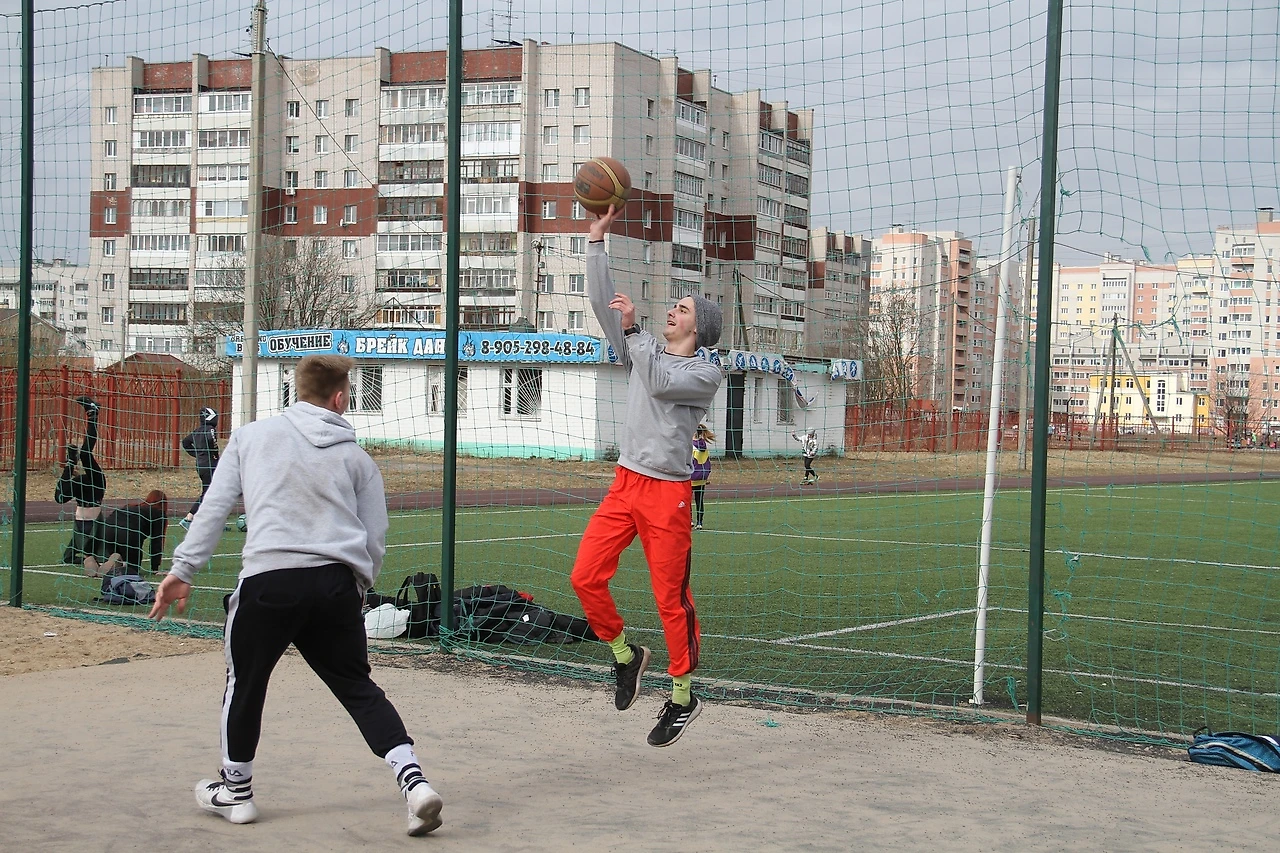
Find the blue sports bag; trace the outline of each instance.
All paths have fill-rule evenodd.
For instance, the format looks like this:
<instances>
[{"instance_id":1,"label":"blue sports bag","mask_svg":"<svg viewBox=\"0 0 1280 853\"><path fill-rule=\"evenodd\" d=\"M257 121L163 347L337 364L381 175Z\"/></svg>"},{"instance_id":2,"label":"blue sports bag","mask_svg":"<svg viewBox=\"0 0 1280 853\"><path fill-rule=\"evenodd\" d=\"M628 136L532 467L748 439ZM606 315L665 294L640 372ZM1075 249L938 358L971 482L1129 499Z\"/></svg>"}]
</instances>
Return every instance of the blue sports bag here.
<instances>
[{"instance_id":1,"label":"blue sports bag","mask_svg":"<svg viewBox=\"0 0 1280 853\"><path fill-rule=\"evenodd\" d=\"M1193 732L1193 743L1187 748L1190 760L1198 763L1232 767L1263 772L1280 772L1280 740L1272 736L1247 734L1238 732L1223 732L1213 733L1206 731L1206 727Z\"/></svg>"}]
</instances>

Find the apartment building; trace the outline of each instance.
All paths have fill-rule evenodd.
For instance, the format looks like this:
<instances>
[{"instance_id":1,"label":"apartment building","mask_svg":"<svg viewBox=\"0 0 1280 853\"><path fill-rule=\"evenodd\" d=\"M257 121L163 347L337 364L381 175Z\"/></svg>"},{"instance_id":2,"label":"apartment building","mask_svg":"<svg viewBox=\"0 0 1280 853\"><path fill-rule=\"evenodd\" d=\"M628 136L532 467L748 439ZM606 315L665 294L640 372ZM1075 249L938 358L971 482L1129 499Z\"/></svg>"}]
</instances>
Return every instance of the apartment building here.
<instances>
[{"instance_id":1,"label":"apartment building","mask_svg":"<svg viewBox=\"0 0 1280 853\"><path fill-rule=\"evenodd\" d=\"M66 345L78 352L86 347L89 305L88 269L59 259L48 261L35 260L32 270L32 314L53 325L67 334ZM0 308L17 309L19 302L20 269L16 267L0 268Z\"/></svg>"},{"instance_id":2,"label":"apartment building","mask_svg":"<svg viewBox=\"0 0 1280 853\"><path fill-rule=\"evenodd\" d=\"M862 344L867 331L866 323L870 292L870 269L873 252L872 241L865 237L832 230L826 227L818 227L811 230L809 246L811 277L804 335L807 356L822 358L862 358L864 354Z\"/></svg>"},{"instance_id":3,"label":"apartment building","mask_svg":"<svg viewBox=\"0 0 1280 853\"><path fill-rule=\"evenodd\" d=\"M913 397L930 401L940 410L980 410L988 407L998 290L998 269L985 266L975 257L973 243L958 232L911 232L897 224L891 232L874 239L871 265L869 319L871 334L885 335L886 324L899 326L894 335L916 366ZM890 315L913 316L906 324L889 321Z\"/></svg>"},{"instance_id":4,"label":"apartment building","mask_svg":"<svg viewBox=\"0 0 1280 853\"><path fill-rule=\"evenodd\" d=\"M616 286L634 298L642 325L658 328L671 301L696 292L718 301L737 319L749 347L803 354L810 277L809 214L813 112L763 100L760 91L732 93L714 87L709 72L683 70L675 58L657 58L617 44L547 45L527 41L521 46L467 51L464 58L461 204L461 324L472 329L522 328L600 334L585 298L586 213L573 200L572 176L589 156L611 155L629 166L635 188L624 219L609 239ZM263 233L258 305L263 327L366 325L395 330L444 326L446 56L443 51L394 53L380 48L368 57L309 60L268 57L264 88ZM93 72L88 337L100 365L140 351L166 352L197 360L217 354L221 336L233 331L241 310L249 207L250 67L246 59L215 60L198 54L189 61L152 63L138 58Z\"/></svg>"}]
</instances>

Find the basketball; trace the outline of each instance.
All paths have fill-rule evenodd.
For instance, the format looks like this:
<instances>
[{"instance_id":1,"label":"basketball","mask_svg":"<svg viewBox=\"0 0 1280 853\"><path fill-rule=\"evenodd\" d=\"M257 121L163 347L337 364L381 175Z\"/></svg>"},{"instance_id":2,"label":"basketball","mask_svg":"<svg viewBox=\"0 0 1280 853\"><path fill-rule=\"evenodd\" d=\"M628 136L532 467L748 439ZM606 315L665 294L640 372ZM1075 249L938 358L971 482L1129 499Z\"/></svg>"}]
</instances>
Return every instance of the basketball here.
<instances>
[{"instance_id":1,"label":"basketball","mask_svg":"<svg viewBox=\"0 0 1280 853\"><path fill-rule=\"evenodd\" d=\"M578 169L574 182L575 197L582 207L595 214L600 215L607 213L611 204L621 210L628 199L632 184L628 171L619 160L608 157L597 157L587 161Z\"/></svg>"}]
</instances>

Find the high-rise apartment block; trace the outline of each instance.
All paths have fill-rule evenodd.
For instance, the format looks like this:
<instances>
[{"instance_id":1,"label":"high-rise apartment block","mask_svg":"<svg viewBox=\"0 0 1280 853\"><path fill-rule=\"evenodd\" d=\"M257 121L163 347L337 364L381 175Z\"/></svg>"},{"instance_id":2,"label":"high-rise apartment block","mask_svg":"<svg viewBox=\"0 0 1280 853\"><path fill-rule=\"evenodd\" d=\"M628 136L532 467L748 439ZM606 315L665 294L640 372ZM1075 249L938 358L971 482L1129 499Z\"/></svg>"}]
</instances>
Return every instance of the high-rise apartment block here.
<instances>
[{"instance_id":1,"label":"high-rise apartment block","mask_svg":"<svg viewBox=\"0 0 1280 853\"><path fill-rule=\"evenodd\" d=\"M196 359L218 352L221 337L235 330L242 301L250 192L260 191L264 210L258 302L263 328L350 324L419 329L444 326L446 127L446 56L443 51L393 53L380 48L370 57L310 60L267 57L262 187L250 188L250 62L242 59L150 63L137 58L93 72L90 291L86 335L101 364L141 350L168 352ZM628 165L635 188L625 218L609 239L616 285L634 298L642 324L658 329L672 300L695 292L719 301L748 346L803 355L810 290L809 210L813 113L762 100L759 91L732 93L714 87L710 73L683 70L674 58L655 58L617 44L543 45L527 40L522 46L466 51L462 92L461 324L466 328L505 329L525 321L535 329L599 334L585 296L586 213L573 201L572 178L578 166L592 156L611 155ZM841 299L842 316L858 303Z\"/></svg>"}]
</instances>

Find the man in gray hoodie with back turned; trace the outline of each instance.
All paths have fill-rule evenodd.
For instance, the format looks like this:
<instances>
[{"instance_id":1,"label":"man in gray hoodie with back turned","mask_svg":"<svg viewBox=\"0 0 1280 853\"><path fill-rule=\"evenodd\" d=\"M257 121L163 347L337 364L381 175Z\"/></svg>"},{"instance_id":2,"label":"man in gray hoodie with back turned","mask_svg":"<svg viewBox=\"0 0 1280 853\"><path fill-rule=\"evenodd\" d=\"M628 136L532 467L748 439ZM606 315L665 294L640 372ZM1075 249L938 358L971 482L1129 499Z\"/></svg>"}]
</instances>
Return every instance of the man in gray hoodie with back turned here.
<instances>
[{"instance_id":1,"label":"man in gray hoodie with back turned","mask_svg":"<svg viewBox=\"0 0 1280 853\"><path fill-rule=\"evenodd\" d=\"M242 554L243 565L235 589L225 600L227 620L224 636L227 671L221 718L222 767L219 779L198 782L195 792L198 805L235 823L250 823L258 817L250 783L270 673L287 647L292 643L352 716L370 748L391 767L408 806L408 834L423 835L440 826L441 798L426 781L398 712L371 678L362 610L364 594L375 582L384 556L388 518L381 474L368 454L356 444L354 428L342 417L349 403L351 358L333 355L304 357L294 369L299 401L279 416L244 425L233 432L185 541L174 552L171 571L158 588L151 618L162 619L172 603L184 613L194 576L210 559L229 513L241 498L251 523Z\"/></svg>"}]
</instances>

